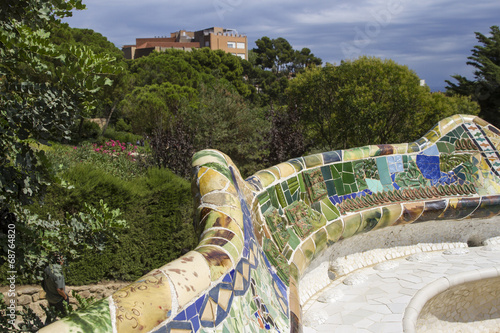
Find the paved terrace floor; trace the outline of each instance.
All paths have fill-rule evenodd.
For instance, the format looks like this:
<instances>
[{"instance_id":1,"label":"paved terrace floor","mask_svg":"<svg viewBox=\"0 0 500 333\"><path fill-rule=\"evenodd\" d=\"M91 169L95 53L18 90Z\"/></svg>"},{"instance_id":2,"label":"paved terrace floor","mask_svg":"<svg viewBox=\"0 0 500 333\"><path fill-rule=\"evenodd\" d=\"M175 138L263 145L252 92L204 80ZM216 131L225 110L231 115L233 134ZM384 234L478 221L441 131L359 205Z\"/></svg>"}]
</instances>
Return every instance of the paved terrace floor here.
<instances>
[{"instance_id":1,"label":"paved terrace floor","mask_svg":"<svg viewBox=\"0 0 500 333\"><path fill-rule=\"evenodd\" d=\"M491 268L500 265L500 247L497 243L489 246L458 248L442 251L426 252L420 253L403 258L387 261L377 265L360 269L334 281L318 293L310 298L303 306L304 333L335 332L373 332L380 333L403 332L403 318L406 307L418 291L439 278L477 269ZM473 324L465 324L460 329L453 332L500 332L500 328L484 330ZM499 321L494 321L498 325Z\"/></svg>"}]
</instances>

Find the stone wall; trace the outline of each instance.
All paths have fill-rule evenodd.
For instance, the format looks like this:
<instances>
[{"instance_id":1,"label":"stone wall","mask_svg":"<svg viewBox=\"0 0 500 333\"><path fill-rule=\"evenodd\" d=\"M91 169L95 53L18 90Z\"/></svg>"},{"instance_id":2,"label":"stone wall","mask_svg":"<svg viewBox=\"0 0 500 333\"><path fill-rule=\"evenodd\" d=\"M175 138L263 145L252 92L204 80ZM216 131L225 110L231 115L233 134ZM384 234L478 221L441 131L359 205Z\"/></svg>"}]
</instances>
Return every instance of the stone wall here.
<instances>
[{"instance_id":1,"label":"stone wall","mask_svg":"<svg viewBox=\"0 0 500 333\"><path fill-rule=\"evenodd\" d=\"M49 306L44 292L40 285L24 285L22 286L16 286L16 302L18 311L22 310L23 306L27 306L33 310L43 321L45 318L45 314L41 307L42 304L45 307ZM66 291L70 296L70 304L75 308L78 303L76 298L72 297L72 292L73 290L85 299L92 297L98 300L109 296L121 288L130 283L131 282L103 282L103 283L80 286L67 286ZM4 300L8 300L8 287L0 287L0 292L4 295Z\"/></svg>"}]
</instances>

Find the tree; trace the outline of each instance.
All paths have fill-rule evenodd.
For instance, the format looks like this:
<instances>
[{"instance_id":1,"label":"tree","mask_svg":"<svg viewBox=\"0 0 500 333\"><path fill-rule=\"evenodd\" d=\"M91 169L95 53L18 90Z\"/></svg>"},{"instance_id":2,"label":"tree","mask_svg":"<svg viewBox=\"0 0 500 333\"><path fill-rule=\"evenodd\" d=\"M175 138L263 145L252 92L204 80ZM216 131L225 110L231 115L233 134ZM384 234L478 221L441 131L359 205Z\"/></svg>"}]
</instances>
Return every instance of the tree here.
<instances>
[{"instance_id":1,"label":"tree","mask_svg":"<svg viewBox=\"0 0 500 333\"><path fill-rule=\"evenodd\" d=\"M75 45L79 47L89 47L95 54L102 55L107 55L114 59L117 67L125 69L127 67L124 57L123 52L101 34L90 29L71 28L67 23L59 24L51 24L51 30L50 41L56 45L56 47L61 48L68 44ZM113 84L102 87L94 96L96 106L91 115L93 117L106 117L107 121L102 131L103 136L111 119L117 107L118 103L123 99L129 88L130 81L124 70L113 77ZM83 133L79 132L77 136L81 137ZM53 63L54 68L59 64ZM81 124L83 124L83 119L81 119ZM82 126L79 127L81 132Z\"/></svg>"},{"instance_id":2,"label":"tree","mask_svg":"<svg viewBox=\"0 0 500 333\"><path fill-rule=\"evenodd\" d=\"M281 37L274 39L265 36L256 41L257 48L254 48L251 52L255 54L255 60L256 64L261 66L266 69L270 69L274 74L283 74L296 73L308 66L315 65L321 65L322 62L320 58L315 57L308 48L304 48L300 51L294 50L288 41Z\"/></svg>"},{"instance_id":3,"label":"tree","mask_svg":"<svg viewBox=\"0 0 500 333\"><path fill-rule=\"evenodd\" d=\"M260 65L265 68L270 69L275 73L287 72L289 63L293 62L294 54L294 50L288 41L281 37L271 40L269 37L265 36L256 41L257 48L253 48L253 52L257 55L256 60L257 65Z\"/></svg>"},{"instance_id":4,"label":"tree","mask_svg":"<svg viewBox=\"0 0 500 333\"><path fill-rule=\"evenodd\" d=\"M272 104L268 114L268 118L271 124L270 129L268 146L269 150L268 165L275 165L288 160L292 158L304 155L308 147L304 137L303 123L300 118L300 111L296 105L291 105L288 107L274 107Z\"/></svg>"},{"instance_id":5,"label":"tree","mask_svg":"<svg viewBox=\"0 0 500 333\"><path fill-rule=\"evenodd\" d=\"M151 136L156 130L165 130L175 122L174 118L177 116L179 110L183 104L193 102L197 95L197 91L193 88L186 86L181 86L167 81L160 84L153 84L135 88L131 93L127 95L121 103L122 110L125 116L130 122L132 126L132 130L135 134Z\"/></svg>"},{"instance_id":6,"label":"tree","mask_svg":"<svg viewBox=\"0 0 500 333\"><path fill-rule=\"evenodd\" d=\"M95 54L87 47L80 47L73 45L66 45L60 50L49 40L51 24L58 24L60 18L71 15L71 10L85 8L80 0L4 0L0 7L0 204L23 203L28 202L32 196L41 190L50 178L44 152L36 148L36 144L43 144L50 140L59 140L69 137L69 128L77 118L89 113L95 106L93 95L103 86L112 82L107 74L113 74L118 70L109 56ZM49 64L52 60L61 64L51 71Z\"/></svg>"},{"instance_id":7,"label":"tree","mask_svg":"<svg viewBox=\"0 0 500 333\"><path fill-rule=\"evenodd\" d=\"M261 109L253 107L240 96L235 89L228 81L222 79L210 84L201 83L197 103L184 104L171 119L169 126L162 131L156 131L151 140L152 149L158 165L169 168L179 175L189 178L191 170L190 161L194 152L208 148L217 149L229 155L243 174L249 175L264 167L262 162L267 156L266 144L267 140L266 135L269 131L269 124L266 120Z\"/></svg>"},{"instance_id":8,"label":"tree","mask_svg":"<svg viewBox=\"0 0 500 333\"><path fill-rule=\"evenodd\" d=\"M297 76L290 84L288 95L291 107L299 107L302 120L306 127L305 138L314 142L313 146L319 150L343 149L373 144L408 142L416 139L435 124L442 116L465 109L457 106L447 108L447 113L435 108L440 104L432 101L431 93L428 88L419 86L419 77L405 66L399 65L391 60L383 60L371 57L362 57L353 61L344 61L338 66L328 65L322 68L312 68ZM444 100L439 96L441 104L447 104L449 100ZM467 109L474 114L474 104ZM453 102L471 103L464 100L453 100Z\"/></svg>"},{"instance_id":9,"label":"tree","mask_svg":"<svg viewBox=\"0 0 500 333\"><path fill-rule=\"evenodd\" d=\"M453 75L452 78L459 82L453 83L446 79L447 87L447 93L451 95L456 94L465 96L469 96L480 105L481 110L479 115L496 126L500 126L500 119L499 115L500 109L500 30L498 26L492 26L490 29L490 36L486 36L478 32L475 32L476 38L481 45L477 45L471 50L472 55L468 57L467 65L475 67L474 76L474 80L470 80L460 75Z\"/></svg>"},{"instance_id":10,"label":"tree","mask_svg":"<svg viewBox=\"0 0 500 333\"><path fill-rule=\"evenodd\" d=\"M295 53L293 67L294 65L294 70L299 72L308 67L313 66L319 66L322 64L322 60L319 58L314 56L314 55L309 48L304 48L300 51L296 50Z\"/></svg>"}]
</instances>

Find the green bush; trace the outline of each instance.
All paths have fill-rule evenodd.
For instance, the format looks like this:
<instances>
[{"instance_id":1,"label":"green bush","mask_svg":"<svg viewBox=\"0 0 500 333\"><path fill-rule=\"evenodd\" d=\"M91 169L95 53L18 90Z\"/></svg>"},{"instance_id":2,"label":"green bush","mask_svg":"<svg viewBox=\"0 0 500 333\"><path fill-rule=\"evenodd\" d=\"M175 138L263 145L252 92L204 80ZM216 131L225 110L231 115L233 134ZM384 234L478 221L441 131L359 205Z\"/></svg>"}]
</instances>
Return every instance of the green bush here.
<instances>
[{"instance_id":1,"label":"green bush","mask_svg":"<svg viewBox=\"0 0 500 333\"><path fill-rule=\"evenodd\" d=\"M54 185L50 187L42 205L32 207L39 214L50 214L55 216L68 212L82 211L84 202L93 203L103 199L111 209L119 208L122 213L121 218L127 220L128 228L117 232L118 240L107 243L103 252L83 251L81 258L70 263L66 275L68 284L76 285L94 283L105 279L134 280L153 269L179 257L184 249L191 249L197 244L191 216L193 209L189 182L177 176L167 169L150 168L144 174L131 179L123 179L89 163L74 165L62 172L61 176L71 188Z\"/></svg>"},{"instance_id":2,"label":"green bush","mask_svg":"<svg viewBox=\"0 0 500 333\"><path fill-rule=\"evenodd\" d=\"M88 163L120 178L129 179L136 177L144 173L146 164L147 156L146 150L142 147L131 144L127 144L117 140L111 140L100 143L91 143L87 142L83 143L78 146L57 145L53 145L52 149L47 151L47 155L53 164L59 171L67 169L82 163Z\"/></svg>"},{"instance_id":3,"label":"green bush","mask_svg":"<svg viewBox=\"0 0 500 333\"><path fill-rule=\"evenodd\" d=\"M137 141L139 141L143 140L143 136L123 131L120 131L112 127L108 127L104 135L104 137L109 139L121 141L120 142L128 143L137 144Z\"/></svg>"},{"instance_id":4,"label":"green bush","mask_svg":"<svg viewBox=\"0 0 500 333\"><path fill-rule=\"evenodd\" d=\"M75 122L71 129L72 134L71 136L72 142L78 142L84 140L91 140L96 139L100 136L101 132L100 126L96 123L87 119L86 118L83 122L81 129L80 128L80 121Z\"/></svg>"},{"instance_id":5,"label":"green bush","mask_svg":"<svg viewBox=\"0 0 500 333\"><path fill-rule=\"evenodd\" d=\"M122 132L131 132L132 128L132 126L126 122L123 118L119 118L115 125L116 132L117 131Z\"/></svg>"}]
</instances>

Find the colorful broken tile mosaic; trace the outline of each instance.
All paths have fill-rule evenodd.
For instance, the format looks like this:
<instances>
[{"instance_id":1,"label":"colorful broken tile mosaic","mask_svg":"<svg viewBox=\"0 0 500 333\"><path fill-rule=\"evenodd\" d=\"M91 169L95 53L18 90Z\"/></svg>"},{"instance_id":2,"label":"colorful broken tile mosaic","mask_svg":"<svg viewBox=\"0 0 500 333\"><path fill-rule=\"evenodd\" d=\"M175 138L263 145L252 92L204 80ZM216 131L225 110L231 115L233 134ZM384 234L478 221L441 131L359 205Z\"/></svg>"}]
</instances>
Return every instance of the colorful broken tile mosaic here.
<instances>
[{"instance_id":1,"label":"colorful broken tile mosaic","mask_svg":"<svg viewBox=\"0 0 500 333\"><path fill-rule=\"evenodd\" d=\"M258 172L244 181L229 157L215 150L203 150L193 157L195 196L198 202L196 226L201 229L202 237L198 247L180 258L153 271L87 310L78 312L41 330L41 332L84 332L86 327L97 327L99 332L143 332L166 333L195 332L301 332L301 311L299 299L300 278L311 262L326 249L347 238L381 228L433 220L482 219L500 214L500 131L476 116L456 115L440 122L422 138L412 143L392 145L388 144L334 151L297 158Z\"/></svg>"}]
</instances>

